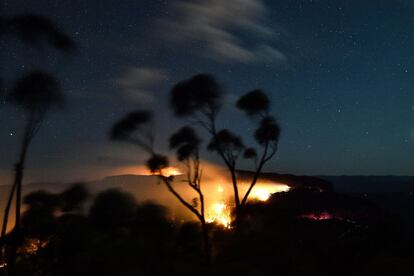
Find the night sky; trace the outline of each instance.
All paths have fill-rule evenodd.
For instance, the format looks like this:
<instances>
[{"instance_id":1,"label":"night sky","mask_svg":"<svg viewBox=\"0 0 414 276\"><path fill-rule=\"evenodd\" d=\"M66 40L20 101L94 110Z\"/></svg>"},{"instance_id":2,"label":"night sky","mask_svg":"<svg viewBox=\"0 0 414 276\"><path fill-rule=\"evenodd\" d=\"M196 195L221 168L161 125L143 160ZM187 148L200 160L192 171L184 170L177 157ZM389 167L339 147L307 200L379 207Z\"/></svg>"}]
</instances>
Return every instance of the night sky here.
<instances>
[{"instance_id":1,"label":"night sky","mask_svg":"<svg viewBox=\"0 0 414 276\"><path fill-rule=\"evenodd\" d=\"M283 129L277 157L267 165L266 171L300 174L325 175L359 174L380 175L414 175L414 1L311 0L262 1L258 0L210 0L190 1L178 0L160 1L154 0L100 1L3 0L3 13L10 15L21 13L38 13L50 17L76 41L78 48L74 55L63 55L50 48L34 49L16 41L1 41L1 74L9 81L34 68L41 68L55 73L62 83L67 99L66 107L49 115L31 149L27 166L27 181L57 181L87 178L95 179L113 173L117 168L141 164L146 156L137 148L124 144L114 144L108 140L108 132L112 124L132 109L149 108L156 112L157 141L162 151L167 153L166 137L186 122L174 119L168 105L168 93L174 84L195 74L207 72L215 75L226 91L226 110L220 114L221 125L249 137L253 126L247 118L232 107L237 97L255 88L261 88L268 92L272 100L273 110ZM1 101L0 106L0 179L9 179L16 159L22 133L23 113ZM220 164L214 154L204 153L203 159ZM247 137L244 142L251 143Z\"/></svg>"}]
</instances>

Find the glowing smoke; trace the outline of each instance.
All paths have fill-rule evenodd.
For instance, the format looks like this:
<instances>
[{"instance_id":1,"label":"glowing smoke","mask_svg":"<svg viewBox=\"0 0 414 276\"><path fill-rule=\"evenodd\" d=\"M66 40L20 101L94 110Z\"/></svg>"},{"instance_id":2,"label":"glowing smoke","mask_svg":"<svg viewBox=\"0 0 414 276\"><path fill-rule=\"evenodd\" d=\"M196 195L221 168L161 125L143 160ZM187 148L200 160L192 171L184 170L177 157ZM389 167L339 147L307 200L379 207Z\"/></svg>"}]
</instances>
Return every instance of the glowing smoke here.
<instances>
[{"instance_id":1,"label":"glowing smoke","mask_svg":"<svg viewBox=\"0 0 414 276\"><path fill-rule=\"evenodd\" d=\"M138 203L151 201L164 205L170 210L171 218L179 221L188 220L195 220L193 214L186 209L167 189L157 177L151 175L145 166L129 166L115 169L109 173L114 176L105 178L101 180L87 183L88 187L92 193L97 193L106 189L113 188L118 188L132 194ZM202 190L205 196L206 210L206 219L210 222L214 222L229 228L231 220L231 211L234 206L233 189L229 176L228 171L219 166L202 161ZM288 191L290 186L260 179L251 192L249 199L254 200L265 201L274 193ZM183 182L184 176L180 175L183 170L174 163L173 166L166 169L165 174L175 176L174 187L189 203L198 195ZM60 192L69 186L66 184L59 184L47 183L45 184L36 184L26 185L24 191L25 194L41 189L55 193ZM248 189L250 182L243 180L239 180L239 189L240 197L242 197ZM4 203L10 187L4 186ZM14 224L12 220L10 225ZM11 218L14 217L12 213Z\"/></svg>"}]
</instances>

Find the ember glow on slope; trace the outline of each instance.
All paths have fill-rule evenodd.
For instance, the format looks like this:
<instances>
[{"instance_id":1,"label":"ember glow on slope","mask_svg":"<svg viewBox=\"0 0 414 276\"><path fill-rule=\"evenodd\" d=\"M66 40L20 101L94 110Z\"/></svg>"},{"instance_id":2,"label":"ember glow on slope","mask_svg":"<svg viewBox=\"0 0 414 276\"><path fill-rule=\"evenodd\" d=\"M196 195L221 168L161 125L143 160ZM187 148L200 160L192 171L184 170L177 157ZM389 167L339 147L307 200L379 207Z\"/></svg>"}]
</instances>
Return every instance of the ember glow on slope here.
<instances>
[{"instance_id":1,"label":"ember glow on slope","mask_svg":"<svg viewBox=\"0 0 414 276\"><path fill-rule=\"evenodd\" d=\"M129 167L125 167L114 170L112 173L116 175L132 174L137 175L142 175L147 176L152 175L156 175L157 174L152 173L144 166L127 166ZM162 170L163 175L168 177L171 176L178 176L183 174L179 168L172 166L171 166Z\"/></svg>"}]
</instances>

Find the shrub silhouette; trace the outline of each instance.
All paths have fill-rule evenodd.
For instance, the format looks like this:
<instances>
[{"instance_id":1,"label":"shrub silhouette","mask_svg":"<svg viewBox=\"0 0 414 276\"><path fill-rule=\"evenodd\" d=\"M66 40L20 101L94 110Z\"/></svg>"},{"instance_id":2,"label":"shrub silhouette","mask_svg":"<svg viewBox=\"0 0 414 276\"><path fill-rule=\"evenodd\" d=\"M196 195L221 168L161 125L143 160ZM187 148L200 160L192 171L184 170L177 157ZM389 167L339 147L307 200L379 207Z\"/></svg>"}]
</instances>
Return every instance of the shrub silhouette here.
<instances>
[{"instance_id":1,"label":"shrub silhouette","mask_svg":"<svg viewBox=\"0 0 414 276\"><path fill-rule=\"evenodd\" d=\"M27 211L23 214L22 223L26 237L30 237L37 238L43 240L48 238L54 231L56 224L55 212L58 210L60 203L59 196L43 190L39 190L41 191L36 191L29 194L24 197L24 202L28 207Z\"/></svg>"},{"instance_id":2,"label":"shrub silhouette","mask_svg":"<svg viewBox=\"0 0 414 276\"><path fill-rule=\"evenodd\" d=\"M149 239L152 245L157 244L161 244L165 243L172 238L172 233L173 225L169 220L167 216L167 209L163 206L153 203L145 203L145 204L138 206L133 223L133 227L135 234Z\"/></svg>"},{"instance_id":3,"label":"shrub silhouette","mask_svg":"<svg viewBox=\"0 0 414 276\"><path fill-rule=\"evenodd\" d=\"M135 212L137 207L135 202L132 196L128 194L117 189L109 189L98 194L95 199L90 209L89 217L93 225L100 229L104 231L114 231L120 228L125 227L133 221Z\"/></svg>"},{"instance_id":4,"label":"shrub silhouette","mask_svg":"<svg viewBox=\"0 0 414 276\"><path fill-rule=\"evenodd\" d=\"M61 211L64 212L77 212L82 211L83 205L85 202L90 196L88 189L84 186L86 185L82 183L75 183L67 189L63 191L60 195L61 207Z\"/></svg>"}]
</instances>

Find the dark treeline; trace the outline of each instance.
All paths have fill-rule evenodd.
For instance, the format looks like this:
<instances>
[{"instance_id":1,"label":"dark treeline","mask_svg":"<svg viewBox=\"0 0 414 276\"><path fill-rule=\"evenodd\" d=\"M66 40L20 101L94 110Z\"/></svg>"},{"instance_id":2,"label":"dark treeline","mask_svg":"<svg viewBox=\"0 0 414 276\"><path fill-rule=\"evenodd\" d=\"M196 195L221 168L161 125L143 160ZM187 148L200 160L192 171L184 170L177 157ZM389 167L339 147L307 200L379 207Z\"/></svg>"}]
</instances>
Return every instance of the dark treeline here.
<instances>
[{"instance_id":1,"label":"dark treeline","mask_svg":"<svg viewBox=\"0 0 414 276\"><path fill-rule=\"evenodd\" d=\"M205 262L202 225L196 222L179 222L171 220L166 207L152 203L136 203L131 195L117 189L111 189L92 196L82 184L76 184L59 194L55 194L45 191L35 191L23 198L27 208L22 217L22 238L19 242L18 258L14 275L412 275L414 254L412 250L414 243L413 236L399 218L390 215L366 200L345 196L329 191L322 192L302 187L274 195L266 202L251 202L246 205L245 213L237 231L213 224L208 224L212 248L212 264ZM16 238L11 233L6 241Z\"/></svg>"}]
</instances>

